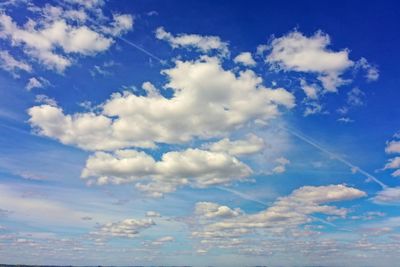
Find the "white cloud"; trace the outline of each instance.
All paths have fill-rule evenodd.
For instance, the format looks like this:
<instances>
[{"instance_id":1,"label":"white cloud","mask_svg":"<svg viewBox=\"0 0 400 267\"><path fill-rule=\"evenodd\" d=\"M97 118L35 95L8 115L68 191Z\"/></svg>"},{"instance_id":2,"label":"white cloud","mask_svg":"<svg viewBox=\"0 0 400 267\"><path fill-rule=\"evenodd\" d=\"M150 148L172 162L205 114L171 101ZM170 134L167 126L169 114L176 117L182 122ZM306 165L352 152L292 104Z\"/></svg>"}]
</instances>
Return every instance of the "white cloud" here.
<instances>
[{"instance_id":1,"label":"white cloud","mask_svg":"<svg viewBox=\"0 0 400 267\"><path fill-rule=\"evenodd\" d=\"M252 56L250 52L242 52L234 58L234 62L237 63L243 64L245 66L255 66L256 64L256 63Z\"/></svg>"},{"instance_id":2,"label":"white cloud","mask_svg":"<svg viewBox=\"0 0 400 267\"><path fill-rule=\"evenodd\" d=\"M78 4L83 6L88 9L97 8L95 7L103 6L104 4L104 0L84 0L86 1L78 0L63 0L72 4Z\"/></svg>"},{"instance_id":3,"label":"white cloud","mask_svg":"<svg viewBox=\"0 0 400 267\"><path fill-rule=\"evenodd\" d=\"M306 107L303 114L306 117L310 115L318 114L323 112L323 107L320 103L316 102L306 102Z\"/></svg>"},{"instance_id":4,"label":"white cloud","mask_svg":"<svg viewBox=\"0 0 400 267\"><path fill-rule=\"evenodd\" d=\"M337 120L338 121L344 123L351 123L355 121L348 117L342 117Z\"/></svg>"},{"instance_id":5,"label":"white cloud","mask_svg":"<svg viewBox=\"0 0 400 267\"><path fill-rule=\"evenodd\" d=\"M385 147L385 152L389 154L400 153L400 141L390 141L389 143L388 141L386 148Z\"/></svg>"},{"instance_id":6,"label":"white cloud","mask_svg":"<svg viewBox=\"0 0 400 267\"><path fill-rule=\"evenodd\" d=\"M290 164L290 160L287 159L283 157L280 157L276 159L275 162L279 164L273 168L272 171L273 173L277 174L284 173L286 170L286 165Z\"/></svg>"},{"instance_id":7,"label":"white cloud","mask_svg":"<svg viewBox=\"0 0 400 267\"><path fill-rule=\"evenodd\" d=\"M396 157L388 160L390 161L385 165L384 169L393 169L400 168L400 157Z\"/></svg>"},{"instance_id":8,"label":"white cloud","mask_svg":"<svg viewBox=\"0 0 400 267\"><path fill-rule=\"evenodd\" d=\"M205 36L194 34L179 34L176 36L174 36L170 33L166 31L163 27L159 27L156 31L156 38L162 40L166 41L170 44L172 48L194 48L199 51L203 53L207 53L211 51L216 51L220 53L224 56L229 55L228 45L226 42L222 42L219 37L215 36Z\"/></svg>"},{"instance_id":9,"label":"white cloud","mask_svg":"<svg viewBox=\"0 0 400 267\"><path fill-rule=\"evenodd\" d=\"M133 27L134 20L132 16L128 14L113 14L113 22L111 23L111 27L104 27L102 28L104 33L106 33L110 34L114 36L119 36L131 30Z\"/></svg>"},{"instance_id":10,"label":"white cloud","mask_svg":"<svg viewBox=\"0 0 400 267\"><path fill-rule=\"evenodd\" d=\"M197 149L189 149L182 151L174 151L163 154L160 161L156 161L146 153L133 150L119 150L113 153L97 152L88 158L85 168L82 172L82 179L94 178L91 182L99 185L110 184L115 184L134 183L137 189L141 190L154 197L159 197L166 193L175 191L177 187L188 185L195 187L207 187L215 185L229 184L235 181L243 181L252 173L251 169L246 165L228 154Z\"/></svg>"},{"instance_id":11,"label":"white cloud","mask_svg":"<svg viewBox=\"0 0 400 267\"><path fill-rule=\"evenodd\" d=\"M11 55L10 55L8 51L0 51L0 68L4 70L9 72L15 76L18 76L18 71L22 70L26 72L30 72L32 71L32 67L27 63L16 59ZM0 37L1 39L1 34Z\"/></svg>"},{"instance_id":12,"label":"white cloud","mask_svg":"<svg viewBox=\"0 0 400 267\"><path fill-rule=\"evenodd\" d=\"M395 171L390 174L394 177L400 177L400 157L396 156L396 157L389 159L387 164L384 166L383 170L391 169L395 169ZM394 140L390 141L389 140L386 144L385 152L388 154L400 154L400 141ZM397 134L393 137L397 138Z\"/></svg>"},{"instance_id":13,"label":"white cloud","mask_svg":"<svg viewBox=\"0 0 400 267\"><path fill-rule=\"evenodd\" d=\"M362 58L356 62L355 68L358 69L362 69L366 71L365 77L367 80L368 81L375 81L379 79L379 71L377 67L373 65L372 65L364 58Z\"/></svg>"},{"instance_id":14,"label":"white cloud","mask_svg":"<svg viewBox=\"0 0 400 267\"><path fill-rule=\"evenodd\" d=\"M304 36L301 32L295 31L282 37L273 39L270 44L271 51L266 60L275 67L287 71L293 71L317 74L319 79L327 92L336 92L338 87L347 82L339 76L355 63L349 59L349 50L343 50L336 52L329 49L330 42L330 37L326 34L320 31L310 37Z\"/></svg>"},{"instance_id":15,"label":"white cloud","mask_svg":"<svg viewBox=\"0 0 400 267\"><path fill-rule=\"evenodd\" d=\"M378 192L374 198L373 196L373 201L379 204L399 204L400 202L400 187L388 187L390 188L386 188Z\"/></svg>"},{"instance_id":16,"label":"white cloud","mask_svg":"<svg viewBox=\"0 0 400 267\"><path fill-rule=\"evenodd\" d=\"M233 156L240 156L258 153L264 149L265 143L263 139L253 134L247 134L246 139L240 140L235 140L233 141L228 138L225 138L214 143L208 143L203 146L211 151L216 152L225 152Z\"/></svg>"},{"instance_id":17,"label":"white cloud","mask_svg":"<svg viewBox=\"0 0 400 267\"><path fill-rule=\"evenodd\" d=\"M57 102L54 99L42 94L40 94L35 96L35 102L38 103L44 103L44 104L56 107L57 106Z\"/></svg>"},{"instance_id":18,"label":"white cloud","mask_svg":"<svg viewBox=\"0 0 400 267\"><path fill-rule=\"evenodd\" d=\"M265 210L252 214L246 214L242 212L235 213L231 208L222 206L228 217L216 216L221 206L215 203L206 203L205 208L200 209L198 213L198 207L196 204L197 228L192 233L193 236L201 239L207 243L211 241L238 238L254 233L258 230L263 230L272 232L276 230L283 231L294 229L303 224L311 222L315 219L311 215L315 213L345 217L350 210L328 205L326 203L350 200L367 196L360 190L342 185L330 185L326 186L304 186L295 190L288 196L279 198L269 207ZM201 206L205 204L197 203ZM211 206L210 210L206 208Z\"/></svg>"},{"instance_id":19,"label":"white cloud","mask_svg":"<svg viewBox=\"0 0 400 267\"><path fill-rule=\"evenodd\" d=\"M243 71L237 75L228 70L224 70L217 58L207 58L196 61L177 61L175 67L162 71L170 81L164 86L172 89L174 93L173 98L165 98L153 87L146 82L143 87L148 91L148 96L139 96L130 92L116 93L107 101L101 105L102 109L99 114L91 113L79 113L72 115L65 115L61 108L44 105L29 108L30 123L40 134L60 140L64 144L75 145L88 150L108 150L132 146L145 147L154 147L155 143L184 143L190 141L193 137L207 138L222 136L234 130L257 121L265 123L279 115L278 106L290 108L294 107L294 96L283 88L272 89L266 88L262 85L262 79L249 70Z\"/></svg>"},{"instance_id":20,"label":"white cloud","mask_svg":"<svg viewBox=\"0 0 400 267\"><path fill-rule=\"evenodd\" d=\"M84 7L88 8L96 6L96 8L88 10L82 9L71 10L53 6L47 4L43 8L35 7L34 12L39 12L39 18L32 19L28 18L28 22L22 26L17 25L13 18L4 13L0 14L0 39L8 40L13 47L20 47L28 58L37 60L46 68L62 72L73 63L72 55L79 55L90 56L108 50L114 42L113 36L118 36L125 33L131 29L133 25L133 16L125 14L113 14L113 20L110 26L99 25L89 16L95 16L90 12L95 12L97 17L101 15L103 23L107 22L108 18L104 17L100 8L101 5L99 1L85 1ZM107 37L103 34L108 34L112 37Z\"/></svg>"},{"instance_id":21,"label":"white cloud","mask_svg":"<svg viewBox=\"0 0 400 267\"><path fill-rule=\"evenodd\" d=\"M359 89L360 88L355 87L347 93L347 103L352 106L360 106L364 105L364 101L363 98L365 97L365 93Z\"/></svg>"},{"instance_id":22,"label":"white cloud","mask_svg":"<svg viewBox=\"0 0 400 267\"><path fill-rule=\"evenodd\" d=\"M28 82L25 87L28 91L29 91L35 88L42 88L50 85L50 82L46 79L42 77L31 77L28 81Z\"/></svg>"},{"instance_id":23,"label":"white cloud","mask_svg":"<svg viewBox=\"0 0 400 267\"><path fill-rule=\"evenodd\" d=\"M232 209L226 206L222 206L215 203L209 202L197 202L195 208L195 214L198 216L203 217L208 219L217 218L228 218L235 217L239 216L242 212L240 209L236 209L232 210Z\"/></svg>"},{"instance_id":24,"label":"white cloud","mask_svg":"<svg viewBox=\"0 0 400 267\"><path fill-rule=\"evenodd\" d=\"M318 99L319 88L318 88L316 84L307 84L307 82L303 79L300 80L301 87L304 92L305 93L307 98L314 100Z\"/></svg>"},{"instance_id":25,"label":"white cloud","mask_svg":"<svg viewBox=\"0 0 400 267\"><path fill-rule=\"evenodd\" d=\"M152 245L157 246L164 245L166 243L171 242L175 240L174 237L170 236L163 236L165 237L161 237L151 242Z\"/></svg>"},{"instance_id":26,"label":"white cloud","mask_svg":"<svg viewBox=\"0 0 400 267\"><path fill-rule=\"evenodd\" d=\"M115 237L126 238L133 238L137 237L140 232L155 225L155 222L151 219L126 219L121 221L112 223L107 223L99 226L97 230L90 234L100 237L109 238Z\"/></svg>"}]
</instances>

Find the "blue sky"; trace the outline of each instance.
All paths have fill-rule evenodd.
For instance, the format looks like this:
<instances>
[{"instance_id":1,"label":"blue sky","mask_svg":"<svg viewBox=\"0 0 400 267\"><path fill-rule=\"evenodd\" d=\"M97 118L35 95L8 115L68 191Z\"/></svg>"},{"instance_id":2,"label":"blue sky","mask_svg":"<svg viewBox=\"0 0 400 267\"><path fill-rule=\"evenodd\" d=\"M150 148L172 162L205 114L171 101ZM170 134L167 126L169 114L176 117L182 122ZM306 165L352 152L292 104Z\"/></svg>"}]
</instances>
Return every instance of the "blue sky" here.
<instances>
[{"instance_id":1,"label":"blue sky","mask_svg":"<svg viewBox=\"0 0 400 267\"><path fill-rule=\"evenodd\" d=\"M360 1L282 1L278 3L239 1L196 1L4 0L0 5L0 263L80 265L151 265L240 266L247 265L292 266L316 265L331 266L391 266L399 260L400 238L400 192L399 71L399 6L394 0L370 4Z\"/></svg>"}]
</instances>

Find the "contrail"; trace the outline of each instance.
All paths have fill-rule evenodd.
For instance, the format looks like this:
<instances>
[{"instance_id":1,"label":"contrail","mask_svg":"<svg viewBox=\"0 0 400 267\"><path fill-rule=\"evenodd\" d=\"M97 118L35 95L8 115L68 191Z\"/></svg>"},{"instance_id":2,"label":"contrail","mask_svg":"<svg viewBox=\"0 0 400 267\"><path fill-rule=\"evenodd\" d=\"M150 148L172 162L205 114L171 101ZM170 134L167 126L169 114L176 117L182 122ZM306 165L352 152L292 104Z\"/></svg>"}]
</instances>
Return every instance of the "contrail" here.
<instances>
[{"instance_id":1,"label":"contrail","mask_svg":"<svg viewBox=\"0 0 400 267\"><path fill-rule=\"evenodd\" d=\"M161 65L165 65L167 61L163 60L154 54L140 46L120 36L112 36L122 41L138 50L152 58L158 61ZM87 20L101 29L103 27L98 22L93 19L89 17L87 17ZM70 6L58 0L54 0L57 4L67 9L70 9Z\"/></svg>"},{"instance_id":2,"label":"contrail","mask_svg":"<svg viewBox=\"0 0 400 267\"><path fill-rule=\"evenodd\" d=\"M252 201L265 206L269 206L270 204L259 200L249 195L238 191L233 189L220 186L215 187L221 190L229 192L242 198L243 199Z\"/></svg>"},{"instance_id":3,"label":"contrail","mask_svg":"<svg viewBox=\"0 0 400 267\"><path fill-rule=\"evenodd\" d=\"M323 152L330 156L330 157L335 159L341 162L352 169L362 174L379 185L384 189L389 187L377 178L361 168L357 166L345 159L336 154L331 152L325 148L320 145L316 142L310 138L293 130L286 128L281 126L281 128L285 130L294 136Z\"/></svg>"}]
</instances>

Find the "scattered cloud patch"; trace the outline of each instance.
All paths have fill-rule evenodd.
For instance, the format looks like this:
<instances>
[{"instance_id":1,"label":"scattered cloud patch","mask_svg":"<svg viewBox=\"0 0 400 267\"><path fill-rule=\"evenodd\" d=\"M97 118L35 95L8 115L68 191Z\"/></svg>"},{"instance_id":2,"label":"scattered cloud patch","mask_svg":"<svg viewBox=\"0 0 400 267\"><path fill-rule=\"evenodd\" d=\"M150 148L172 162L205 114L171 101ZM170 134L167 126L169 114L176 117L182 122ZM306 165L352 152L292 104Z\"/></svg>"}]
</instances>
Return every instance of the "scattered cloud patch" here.
<instances>
[{"instance_id":1,"label":"scattered cloud patch","mask_svg":"<svg viewBox=\"0 0 400 267\"><path fill-rule=\"evenodd\" d=\"M207 151L198 149L188 149L184 151L178 151L168 152L163 155L160 161L157 161L146 153L133 150L118 150L112 154L103 152L97 152L87 160L85 169L82 172L82 178L86 179L91 178L95 178L95 180L88 180L99 185L110 184L119 184L134 183L137 189L146 193L154 197L161 197L163 194L175 191L177 187L188 185L202 188L217 185L229 184L235 181L241 181L246 180L252 171L247 165L241 162L236 158L224 153Z\"/></svg>"},{"instance_id":2,"label":"scattered cloud patch","mask_svg":"<svg viewBox=\"0 0 400 267\"><path fill-rule=\"evenodd\" d=\"M251 67L256 65L256 61L253 58L251 53L249 52L242 52L234 58L234 62L242 65Z\"/></svg>"},{"instance_id":3,"label":"scattered cloud patch","mask_svg":"<svg viewBox=\"0 0 400 267\"><path fill-rule=\"evenodd\" d=\"M331 42L329 35L319 31L312 36L308 37L297 31L293 31L282 37L272 39L270 46L270 53L265 60L277 69L287 71L294 71L308 73L314 73L318 75L318 78L327 92L336 92L339 87L347 82L339 76L345 71L354 65L354 62L349 59L349 52L347 49L336 52L328 48Z\"/></svg>"},{"instance_id":4,"label":"scattered cloud patch","mask_svg":"<svg viewBox=\"0 0 400 267\"><path fill-rule=\"evenodd\" d=\"M208 53L212 51L216 51L223 56L227 56L229 54L228 43L221 41L220 37L214 36L205 36L194 34L179 34L175 36L169 32L166 31L163 27L159 27L156 31L156 38L160 40L164 40L170 44L172 48L193 48L203 53Z\"/></svg>"},{"instance_id":5,"label":"scattered cloud patch","mask_svg":"<svg viewBox=\"0 0 400 267\"><path fill-rule=\"evenodd\" d=\"M253 123L266 123L270 120L279 116L279 107L293 108L295 104L293 95L283 88L270 89L262 86L262 79L250 70L242 71L237 75L231 71L223 69L218 58L206 58L195 61L177 61L175 67L161 71L167 76L169 81L165 86L172 89L174 93L173 98L164 98L156 88L145 82L144 88L150 89L147 96L136 95L131 92L114 93L109 100L102 104L100 113L79 113L66 116L61 108L46 105L36 106L29 109L30 122L39 134L59 140L63 143L77 146L89 150L109 150L133 146L142 147L154 147L156 143L164 143L171 144L188 142L195 137L204 138L209 138L222 136L234 130Z\"/></svg>"},{"instance_id":6,"label":"scattered cloud patch","mask_svg":"<svg viewBox=\"0 0 400 267\"><path fill-rule=\"evenodd\" d=\"M18 25L10 16L5 13L0 14L0 39L7 40L14 47L19 47L27 58L31 58L42 64L44 68L63 72L68 67L72 65L74 55L89 56L108 50L114 42L113 36L118 36L132 29L133 25L133 16L126 14L114 14L113 19L110 26L101 26L99 31L93 29L97 28L97 21L93 28L93 19L88 19L90 15L86 9L76 10L65 9L60 6L56 7L48 4L41 8L35 6L34 10L38 13L36 18L29 18L28 22L22 26ZM95 6L100 7L100 3L94 4L84 5L87 8ZM26 70L30 69L25 65L17 65ZM102 14L101 8L100 10L98 14Z\"/></svg>"},{"instance_id":7,"label":"scattered cloud patch","mask_svg":"<svg viewBox=\"0 0 400 267\"><path fill-rule=\"evenodd\" d=\"M238 244L230 248L238 248L238 245L245 241L245 237L251 234L255 234L259 231L273 232L280 231L295 231L301 225L312 222L315 218L311 215L317 213L332 216L337 216L344 217L348 214L349 210L329 205L327 203L350 200L365 197L366 193L354 188L343 185L330 185L326 186L305 186L295 190L288 196L279 198L269 207L266 210L251 214L247 214L238 209L234 210L225 206L221 206L216 203L197 203L195 211L198 224L196 229L191 233L194 237L200 239L202 244L206 246L200 249L208 250L211 246L222 243L226 244L235 240ZM221 213L228 216L219 216Z\"/></svg>"},{"instance_id":8,"label":"scattered cloud patch","mask_svg":"<svg viewBox=\"0 0 400 267\"><path fill-rule=\"evenodd\" d=\"M253 134L247 134L246 139L240 140L233 140L233 141L228 138L221 139L220 141L212 143L208 143L203 146L211 151L216 152L225 152L233 156L240 156L253 154L258 153L264 149L265 143L263 139Z\"/></svg>"},{"instance_id":9,"label":"scattered cloud patch","mask_svg":"<svg viewBox=\"0 0 400 267\"><path fill-rule=\"evenodd\" d=\"M155 222L151 219L126 219L118 222L108 223L99 226L97 230L91 233L91 234L100 238L134 238L138 236L140 232L155 225Z\"/></svg>"},{"instance_id":10,"label":"scattered cloud patch","mask_svg":"<svg viewBox=\"0 0 400 267\"><path fill-rule=\"evenodd\" d=\"M27 63L26 62L15 59L8 51L0 51L0 68L10 73L15 77L19 77L18 72L20 71L24 71L29 73L32 72L32 66ZM0 37L1 39L1 34Z\"/></svg>"},{"instance_id":11,"label":"scattered cloud patch","mask_svg":"<svg viewBox=\"0 0 400 267\"><path fill-rule=\"evenodd\" d=\"M46 87L50 85L50 82L46 79L42 77L31 77L28 81L28 82L25 87L28 91L30 91L35 88L42 88Z\"/></svg>"}]
</instances>

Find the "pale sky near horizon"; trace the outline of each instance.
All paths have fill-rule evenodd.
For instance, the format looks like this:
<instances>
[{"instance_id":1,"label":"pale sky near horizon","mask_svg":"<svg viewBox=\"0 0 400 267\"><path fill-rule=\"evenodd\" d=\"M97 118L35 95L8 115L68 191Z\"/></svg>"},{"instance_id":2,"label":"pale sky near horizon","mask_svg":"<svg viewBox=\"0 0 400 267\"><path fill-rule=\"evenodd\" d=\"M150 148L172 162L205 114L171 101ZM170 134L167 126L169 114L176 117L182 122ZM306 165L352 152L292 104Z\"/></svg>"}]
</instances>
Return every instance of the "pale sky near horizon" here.
<instances>
[{"instance_id":1,"label":"pale sky near horizon","mask_svg":"<svg viewBox=\"0 0 400 267\"><path fill-rule=\"evenodd\" d=\"M400 259L400 141L399 44L400 5L393 1L382 1L371 4L359 1L228 1L32 0L0 0L0 264L113 265L280 266L394 266Z\"/></svg>"}]
</instances>

